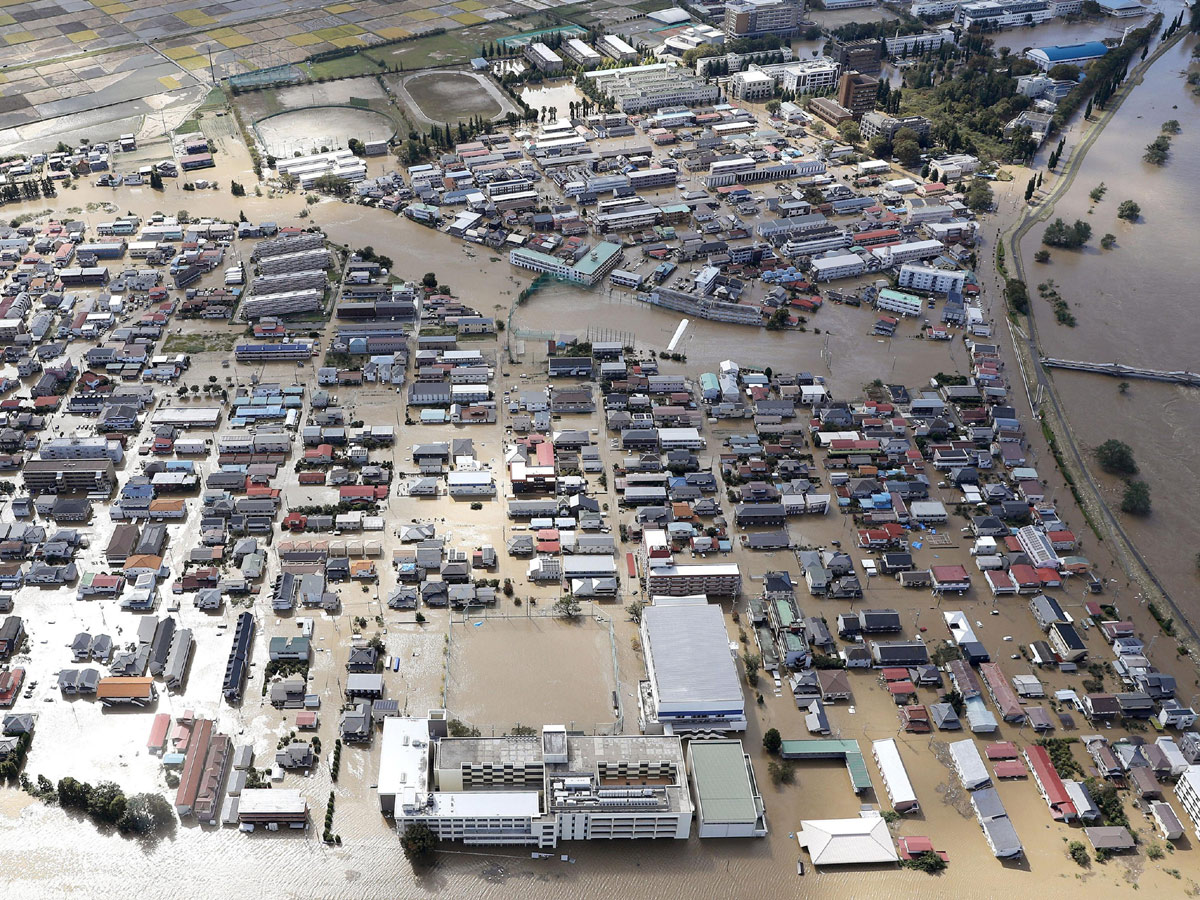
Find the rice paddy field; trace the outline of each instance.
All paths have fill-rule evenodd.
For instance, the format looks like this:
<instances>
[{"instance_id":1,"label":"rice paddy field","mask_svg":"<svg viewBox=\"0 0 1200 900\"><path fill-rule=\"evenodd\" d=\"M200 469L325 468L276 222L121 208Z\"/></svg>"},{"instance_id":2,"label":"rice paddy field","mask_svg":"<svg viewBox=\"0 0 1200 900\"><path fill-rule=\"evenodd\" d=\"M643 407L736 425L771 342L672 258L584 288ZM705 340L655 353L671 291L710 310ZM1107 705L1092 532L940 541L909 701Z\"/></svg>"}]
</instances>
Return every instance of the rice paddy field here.
<instances>
[{"instance_id":1,"label":"rice paddy field","mask_svg":"<svg viewBox=\"0 0 1200 900\"><path fill-rule=\"evenodd\" d=\"M462 64L478 54L481 45L523 31L535 31L555 24L545 14L566 7L578 13L584 7L545 0L346 0L228 0L221 3L121 0L0 0L0 144L14 150L34 149L47 139L86 134L101 140L128 130L147 137L165 132L187 120L215 82L230 76L283 67L289 78L307 77L313 81ZM587 6L587 14L625 18L640 12L635 0L601 0ZM309 57L338 50L362 51L309 64Z\"/></svg>"}]
</instances>

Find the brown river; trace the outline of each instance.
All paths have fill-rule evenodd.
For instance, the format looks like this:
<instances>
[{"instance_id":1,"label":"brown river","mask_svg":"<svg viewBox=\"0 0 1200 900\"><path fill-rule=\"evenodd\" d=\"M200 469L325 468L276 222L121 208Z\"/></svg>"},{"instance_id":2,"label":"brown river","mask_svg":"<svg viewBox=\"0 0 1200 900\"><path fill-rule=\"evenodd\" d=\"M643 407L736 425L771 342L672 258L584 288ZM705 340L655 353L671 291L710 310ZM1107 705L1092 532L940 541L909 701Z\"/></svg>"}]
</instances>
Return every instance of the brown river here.
<instances>
[{"instance_id":1,"label":"brown river","mask_svg":"<svg viewBox=\"0 0 1200 900\"><path fill-rule=\"evenodd\" d=\"M1069 192L1058 202L1055 214L1070 223L1080 218L1092 225L1093 238L1083 251L1054 251L1049 264L1032 263L1043 229L1036 225L1021 245L1045 354L1052 357L1097 362L1115 362L1161 370L1196 370L1200 326L1193 307L1200 270L1196 249L1200 212L1194 201L1194 187L1200 177L1200 102L1184 80L1195 40L1183 40L1159 59L1092 146ZM1119 379L1060 371L1053 376L1068 409L1072 426L1084 446L1095 446L1112 437L1126 442L1134 449L1141 476L1151 487L1154 513L1143 521L1126 517L1129 532L1175 600L1195 622L1200 619L1195 552L1200 501L1200 390L1134 379L1124 394L1118 390ZM1168 163L1160 168L1141 161L1144 149L1158 134L1162 122L1177 119L1183 132L1174 138ZM1036 285L1053 279L1078 321L1074 328L1056 324L1049 302L1038 299ZM1134 224L1115 217L1122 200L1134 200L1141 206L1141 216ZM1119 506L1120 481L1097 471ZM1101 250L1099 239L1108 232L1117 238L1112 250ZM1088 195L1103 182L1108 191L1095 204Z\"/></svg>"}]
</instances>

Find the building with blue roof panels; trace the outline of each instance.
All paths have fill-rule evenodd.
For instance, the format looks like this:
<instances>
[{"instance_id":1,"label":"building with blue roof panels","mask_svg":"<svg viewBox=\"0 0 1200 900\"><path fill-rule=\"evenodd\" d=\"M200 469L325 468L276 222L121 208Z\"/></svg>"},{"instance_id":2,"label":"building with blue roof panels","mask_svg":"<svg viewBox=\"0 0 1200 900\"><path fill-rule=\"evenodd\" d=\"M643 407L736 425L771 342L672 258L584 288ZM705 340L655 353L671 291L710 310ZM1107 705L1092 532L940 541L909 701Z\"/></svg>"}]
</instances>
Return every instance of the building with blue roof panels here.
<instances>
[{"instance_id":1,"label":"building with blue roof panels","mask_svg":"<svg viewBox=\"0 0 1200 900\"><path fill-rule=\"evenodd\" d=\"M1137 0L1098 0L1098 4L1103 12L1108 15L1120 18L1133 17L1145 14L1149 8L1141 5Z\"/></svg>"},{"instance_id":2,"label":"building with blue roof panels","mask_svg":"<svg viewBox=\"0 0 1200 900\"><path fill-rule=\"evenodd\" d=\"M1090 41L1084 43L1064 46L1060 45L1031 49L1024 55L1044 71L1061 64L1081 65L1104 56L1109 48L1101 41Z\"/></svg>"}]
</instances>

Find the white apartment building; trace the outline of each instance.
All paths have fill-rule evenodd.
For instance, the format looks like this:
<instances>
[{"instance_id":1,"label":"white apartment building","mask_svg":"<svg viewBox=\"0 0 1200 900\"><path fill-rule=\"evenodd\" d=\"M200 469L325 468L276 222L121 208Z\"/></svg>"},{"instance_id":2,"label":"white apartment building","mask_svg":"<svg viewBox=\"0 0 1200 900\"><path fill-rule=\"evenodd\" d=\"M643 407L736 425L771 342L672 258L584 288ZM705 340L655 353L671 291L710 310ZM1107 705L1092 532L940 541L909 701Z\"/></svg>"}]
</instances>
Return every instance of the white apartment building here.
<instances>
[{"instance_id":1,"label":"white apartment building","mask_svg":"<svg viewBox=\"0 0 1200 900\"><path fill-rule=\"evenodd\" d=\"M924 53L929 53L939 48L944 44L954 44L954 32L947 29L946 31L927 31L919 35L900 35L884 38L883 45L889 56L918 56ZM1077 0L1082 4L1083 0Z\"/></svg>"},{"instance_id":2,"label":"white apartment building","mask_svg":"<svg viewBox=\"0 0 1200 900\"><path fill-rule=\"evenodd\" d=\"M840 70L839 64L827 55L800 61L784 66L779 76L781 89L791 91L798 95L818 92L836 87Z\"/></svg>"},{"instance_id":3,"label":"white apartment building","mask_svg":"<svg viewBox=\"0 0 1200 900\"><path fill-rule=\"evenodd\" d=\"M880 292L875 303L878 310L898 313L904 316L916 317L921 315L923 311L922 298L896 291L886 289Z\"/></svg>"},{"instance_id":4,"label":"white apartment building","mask_svg":"<svg viewBox=\"0 0 1200 900\"><path fill-rule=\"evenodd\" d=\"M648 594L676 597L702 594L708 596L737 596L741 589L741 576L738 564L695 564L691 565L657 564L652 560L646 578Z\"/></svg>"},{"instance_id":5,"label":"white apartment building","mask_svg":"<svg viewBox=\"0 0 1200 900\"><path fill-rule=\"evenodd\" d=\"M296 176L302 188L308 188L321 177L329 175L344 179L352 183L366 179L366 165L347 149L341 149L312 155L278 160L276 167L280 175L288 174Z\"/></svg>"},{"instance_id":6,"label":"white apartment building","mask_svg":"<svg viewBox=\"0 0 1200 900\"><path fill-rule=\"evenodd\" d=\"M636 288L641 287L645 277L638 273L618 269L612 271L609 277L611 283L617 285L625 287Z\"/></svg>"},{"instance_id":7,"label":"white apartment building","mask_svg":"<svg viewBox=\"0 0 1200 900\"><path fill-rule=\"evenodd\" d=\"M976 223L969 220L952 220L947 222L928 222L923 227L924 231L932 237L945 245L951 242L973 234L976 229Z\"/></svg>"},{"instance_id":8,"label":"white apartment building","mask_svg":"<svg viewBox=\"0 0 1200 900\"><path fill-rule=\"evenodd\" d=\"M541 42L532 42L525 46L523 56L537 69L544 72L554 72L561 71L563 67L562 58L545 44Z\"/></svg>"},{"instance_id":9,"label":"white apartment building","mask_svg":"<svg viewBox=\"0 0 1200 900\"><path fill-rule=\"evenodd\" d=\"M913 264L903 264L899 273L899 286L936 293L962 292L965 283L966 273L961 271L951 271Z\"/></svg>"},{"instance_id":10,"label":"white apartment building","mask_svg":"<svg viewBox=\"0 0 1200 900\"><path fill-rule=\"evenodd\" d=\"M897 36L885 39L885 47L888 55L896 57L915 56L936 50L945 44L954 44L955 40L953 32L946 30L909 35ZM952 12L954 4L947 4L951 7L945 13ZM1075 0L1081 4L1083 0Z\"/></svg>"},{"instance_id":11,"label":"white apartment building","mask_svg":"<svg viewBox=\"0 0 1200 900\"><path fill-rule=\"evenodd\" d=\"M815 281L822 282L860 275L864 271L865 265L864 260L857 255L848 253L818 258L811 260L810 268Z\"/></svg>"},{"instance_id":12,"label":"white apartment building","mask_svg":"<svg viewBox=\"0 0 1200 900\"><path fill-rule=\"evenodd\" d=\"M719 99L720 90L716 84L707 84L691 72L665 63L657 63L620 69L594 71L585 73L585 78L591 80L597 89L612 98L620 111L627 114L673 106L690 106L715 103Z\"/></svg>"},{"instance_id":13,"label":"white apartment building","mask_svg":"<svg viewBox=\"0 0 1200 900\"><path fill-rule=\"evenodd\" d=\"M321 308L324 294L323 289L310 288L299 290L253 296L243 301L240 308L241 317L248 320L269 316L285 316L304 312L315 311Z\"/></svg>"},{"instance_id":14,"label":"white apartment building","mask_svg":"<svg viewBox=\"0 0 1200 900\"><path fill-rule=\"evenodd\" d=\"M669 186L675 186L679 175L675 169L657 167L648 169L632 171L628 173L627 184L635 190L651 189L656 187Z\"/></svg>"},{"instance_id":15,"label":"white apartment building","mask_svg":"<svg viewBox=\"0 0 1200 900\"><path fill-rule=\"evenodd\" d=\"M584 258L574 264L529 248L516 248L510 251L510 264L533 271L547 273L568 281L589 285L597 283L621 262L623 256L620 245L604 242L600 242Z\"/></svg>"},{"instance_id":16,"label":"white apartment building","mask_svg":"<svg viewBox=\"0 0 1200 900\"><path fill-rule=\"evenodd\" d=\"M633 61L637 59L637 50L616 34L608 34L598 39L596 43L597 49L604 55L618 61Z\"/></svg>"},{"instance_id":17,"label":"white apartment building","mask_svg":"<svg viewBox=\"0 0 1200 900\"><path fill-rule=\"evenodd\" d=\"M688 839L693 810L681 740L673 736L590 736L568 733L562 725L546 725L536 735L487 738L446 737L446 711L434 710L428 718L392 717L385 719L377 790L383 813L393 817L399 834L411 823L423 822L442 840L481 845L555 847L560 840Z\"/></svg>"},{"instance_id":18,"label":"white apartment building","mask_svg":"<svg viewBox=\"0 0 1200 900\"><path fill-rule=\"evenodd\" d=\"M119 441L107 439L103 437L73 437L54 438L42 446L39 452L40 457L45 460L90 459L109 459L115 464L120 464L125 453Z\"/></svg>"},{"instance_id":19,"label":"white apartment building","mask_svg":"<svg viewBox=\"0 0 1200 900\"><path fill-rule=\"evenodd\" d=\"M661 210L657 207L648 204L634 207L621 208L608 212L596 214L593 221L597 230L604 233L628 231L655 224L660 220Z\"/></svg>"},{"instance_id":20,"label":"white apartment building","mask_svg":"<svg viewBox=\"0 0 1200 900\"><path fill-rule=\"evenodd\" d=\"M886 267L896 266L911 261L929 258L940 255L945 249L939 240L921 240L886 246L872 248L871 253Z\"/></svg>"},{"instance_id":21,"label":"white apartment building","mask_svg":"<svg viewBox=\"0 0 1200 900\"><path fill-rule=\"evenodd\" d=\"M848 248L851 243L851 236L843 231L830 236L808 240L792 241L785 243L781 249L783 254L788 257L809 256Z\"/></svg>"},{"instance_id":22,"label":"white apartment building","mask_svg":"<svg viewBox=\"0 0 1200 900\"><path fill-rule=\"evenodd\" d=\"M603 60L602 55L582 41L576 38L571 38L564 43L561 48L563 54L585 69L590 69L600 65Z\"/></svg>"},{"instance_id":23,"label":"white apartment building","mask_svg":"<svg viewBox=\"0 0 1200 900\"><path fill-rule=\"evenodd\" d=\"M496 491L496 485L490 473L486 472L453 471L447 474L448 493L452 498L493 496Z\"/></svg>"},{"instance_id":24,"label":"white apartment building","mask_svg":"<svg viewBox=\"0 0 1200 900\"><path fill-rule=\"evenodd\" d=\"M796 33L803 5L790 0L732 0L725 5L724 28L726 36L730 38L755 37L770 35L789 36Z\"/></svg>"},{"instance_id":25,"label":"white apartment building","mask_svg":"<svg viewBox=\"0 0 1200 900\"><path fill-rule=\"evenodd\" d=\"M735 183L738 179L738 175L752 171L757 165L755 160L749 156L738 156L736 157L717 160L711 164L709 172L705 178L705 185L709 188L724 186Z\"/></svg>"},{"instance_id":26,"label":"white apartment building","mask_svg":"<svg viewBox=\"0 0 1200 900\"><path fill-rule=\"evenodd\" d=\"M729 84L730 95L736 100L748 102L765 102L773 97L775 86L775 80L769 75L753 67L746 71L735 73L731 78Z\"/></svg>"},{"instance_id":27,"label":"white apartment building","mask_svg":"<svg viewBox=\"0 0 1200 900\"><path fill-rule=\"evenodd\" d=\"M907 222L911 225L921 225L946 221L955 217L956 210L948 205L929 202L921 202L915 199L910 202L910 207L907 214Z\"/></svg>"},{"instance_id":28,"label":"white apartment building","mask_svg":"<svg viewBox=\"0 0 1200 900\"><path fill-rule=\"evenodd\" d=\"M722 46L726 40L724 32L709 25L697 24L682 29L673 33L660 45L654 48L654 56L661 57L667 55L681 56L688 50L693 49L703 44L711 44L715 46ZM730 60L731 64L730 72L742 69L740 62L734 65L734 60ZM697 69L699 74L703 74L703 69ZM734 54L737 61L742 58Z\"/></svg>"},{"instance_id":29,"label":"white apartment building","mask_svg":"<svg viewBox=\"0 0 1200 900\"><path fill-rule=\"evenodd\" d=\"M1175 792L1176 796L1193 825L1193 829L1200 837L1200 765L1192 764L1183 772L1175 786Z\"/></svg>"},{"instance_id":30,"label":"white apartment building","mask_svg":"<svg viewBox=\"0 0 1200 900\"><path fill-rule=\"evenodd\" d=\"M983 2L963 3L954 11L954 22L966 28L976 26L994 29L1029 26L1040 24L1055 17L1056 11L1046 0L1004 0L1000 2L985 0Z\"/></svg>"},{"instance_id":31,"label":"white apartment building","mask_svg":"<svg viewBox=\"0 0 1200 900\"><path fill-rule=\"evenodd\" d=\"M691 427L680 427L678 428L659 428L660 443L663 450L676 449L701 449L706 445L697 428Z\"/></svg>"},{"instance_id":32,"label":"white apartment building","mask_svg":"<svg viewBox=\"0 0 1200 900\"><path fill-rule=\"evenodd\" d=\"M963 0L916 0L912 4L909 11L914 17L944 18L953 15L958 7L962 5Z\"/></svg>"}]
</instances>

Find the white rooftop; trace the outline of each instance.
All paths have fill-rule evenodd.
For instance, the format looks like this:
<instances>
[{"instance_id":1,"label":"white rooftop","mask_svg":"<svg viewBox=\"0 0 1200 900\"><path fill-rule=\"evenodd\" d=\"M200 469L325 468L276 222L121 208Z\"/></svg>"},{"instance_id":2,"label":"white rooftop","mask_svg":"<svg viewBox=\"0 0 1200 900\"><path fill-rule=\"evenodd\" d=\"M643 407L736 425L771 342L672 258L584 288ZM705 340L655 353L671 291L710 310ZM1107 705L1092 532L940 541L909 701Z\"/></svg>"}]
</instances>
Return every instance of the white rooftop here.
<instances>
[{"instance_id":1,"label":"white rooftop","mask_svg":"<svg viewBox=\"0 0 1200 900\"><path fill-rule=\"evenodd\" d=\"M240 815L245 816L279 814L303 812L306 808L306 801L300 790L272 788L270 789L243 789L240 795L238 810Z\"/></svg>"},{"instance_id":2,"label":"white rooftop","mask_svg":"<svg viewBox=\"0 0 1200 900\"><path fill-rule=\"evenodd\" d=\"M665 575L674 575L683 577L694 576L715 576L738 575L740 571L737 564L702 564L680 565L656 565L655 561L651 561L651 565L655 566L654 570L656 574Z\"/></svg>"},{"instance_id":3,"label":"white rooftop","mask_svg":"<svg viewBox=\"0 0 1200 900\"><path fill-rule=\"evenodd\" d=\"M872 816L863 818L816 820L803 820L797 836L800 846L807 848L814 866L871 864L898 861L898 856L886 822L882 817Z\"/></svg>"},{"instance_id":4,"label":"white rooftop","mask_svg":"<svg viewBox=\"0 0 1200 900\"><path fill-rule=\"evenodd\" d=\"M756 83L773 82L772 77L763 72L751 70L736 73L735 78L746 83Z\"/></svg>"},{"instance_id":5,"label":"white rooftop","mask_svg":"<svg viewBox=\"0 0 1200 900\"><path fill-rule=\"evenodd\" d=\"M464 792L436 792L432 795L434 802L432 809L426 808L421 814L445 817L523 817L536 818L541 815L538 792L530 790L522 791L481 791Z\"/></svg>"},{"instance_id":6,"label":"white rooftop","mask_svg":"<svg viewBox=\"0 0 1200 900\"><path fill-rule=\"evenodd\" d=\"M396 795L396 812L399 813L405 804L414 802L417 793L428 790L430 741L428 720L421 718L389 717L384 720L383 735L377 783L379 793Z\"/></svg>"}]
</instances>

